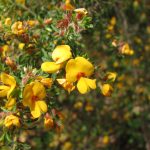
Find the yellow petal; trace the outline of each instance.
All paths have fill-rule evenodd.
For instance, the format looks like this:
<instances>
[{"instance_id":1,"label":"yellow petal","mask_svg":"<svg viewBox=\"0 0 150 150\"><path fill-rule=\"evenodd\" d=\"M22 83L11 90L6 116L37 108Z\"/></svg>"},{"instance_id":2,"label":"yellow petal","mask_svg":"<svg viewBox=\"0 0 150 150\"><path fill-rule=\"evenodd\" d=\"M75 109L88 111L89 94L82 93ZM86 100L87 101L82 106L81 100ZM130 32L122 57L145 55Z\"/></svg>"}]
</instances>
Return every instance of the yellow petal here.
<instances>
[{"instance_id":1,"label":"yellow petal","mask_svg":"<svg viewBox=\"0 0 150 150\"><path fill-rule=\"evenodd\" d=\"M80 14L87 15L88 12L87 11L85 8L79 8L74 10L75 12Z\"/></svg>"},{"instance_id":2,"label":"yellow petal","mask_svg":"<svg viewBox=\"0 0 150 150\"><path fill-rule=\"evenodd\" d=\"M34 118L37 118L41 116L41 111L39 106L35 101L35 103L34 107L30 107L30 109L31 113Z\"/></svg>"},{"instance_id":3,"label":"yellow petal","mask_svg":"<svg viewBox=\"0 0 150 150\"><path fill-rule=\"evenodd\" d=\"M20 127L20 123L19 118L15 118L13 121L13 125L18 126L16 127Z\"/></svg>"},{"instance_id":4,"label":"yellow petal","mask_svg":"<svg viewBox=\"0 0 150 150\"><path fill-rule=\"evenodd\" d=\"M19 43L18 47L20 50L24 50L23 49L25 45L25 43Z\"/></svg>"},{"instance_id":5,"label":"yellow petal","mask_svg":"<svg viewBox=\"0 0 150 150\"><path fill-rule=\"evenodd\" d=\"M4 97L8 95L7 94L10 89L10 87L4 85L0 85L0 97Z\"/></svg>"},{"instance_id":6,"label":"yellow petal","mask_svg":"<svg viewBox=\"0 0 150 150\"><path fill-rule=\"evenodd\" d=\"M59 64L66 61L67 60L72 57L72 55L71 50L69 45L61 45L57 46L54 50L52 54L52 59L57 63L55 64Z\"/></svg>"},{"instance_id":7,"label":"yellow petal","mask_svg":"<svg viewBox=\"0 0 150 150\"><path fill-rule=\"evenodd\" d=\"M84 94L90 91L90 88L93 89L97 88L96 87L96 82L95 78L94 80L86 78L81 77L77 84L77 87L80 93L83 94Z\"/></svg>"},{"instance_id":8,"label":"yellow petal","mask_svg":"<svg viewBox=\"0 0 150 150\"><path fill-rule=\"evenodd\" d=\"M68 11L71 11L75 9L75 8L72 4L71 6L70 0L66 0L65 2L65 6L64 9Z\"/></svg>"},{"instance_id":9,"label":"yellow petal","mask_svg":"<svg viewBox=\"0 0 150 150\"><path fill-rule=\"evenodd\" d=\"M13 126L12 125L20 127L18 126L20 126L20 122L18 117L13 115L10 115L6 117L4 123L5 126L9 128L9 127Z\"/></svg>"},{"instance_id":10,"label":"yellow petal","mask_svg":"<svg viewBox=\"0 0 150 150\"><path fill-rule=\"evenodd\" d=\"M109 84L103 84L101 87L101 91L104 96L110 96L113 90L112 86Z\"/></svg>"},{"instance_id":11,"label":"yellow petal","mask_svg":"<svg viewBox=\"0 0 150 150\"><path fill-rule=\"evenodd\" d=\"M74 59L69 60L66 66L66 79L70 82L75 82L77 79L77 75L80 73L84 73L84 76L87 77L91 76L94 70L94 67L93 66L89 61L82 57L77 57Z\"/></svg>"},{"instance_id":12,"label":"yellow petal","mask_svg":"<svg viewBox=\"0 0 150 150\"><path fill-rule=\"evenodd\" d=\"M66 79L57 79L58 83L61 85L65 83L66 81Z\"/></svg>"},{"instance_id":13,"label":"yellow petal","mask_svg":"<svg viewBox=\"0 0 150 150\"><path fill-rule=\"evenodd\" d=\"M96 89L96 80L94 78L94 80L86 78L85 79L85 80L88 86L92 89Z\"/></svg>"},{"instance_id":14,"label":"yellow petal","mask_svg":"<svg viewBox=\"0 0 150 150\"><path fill-rule=\"evenodd\" d=\"M89 88L86 82L85 78L81 77L77 84L77 88L81 94L84 94L88 92L89 90Z\"/></svg>"},{"instance_id":15,"label":"yellow petal","mask_svg":"<svg viewBox=\"0 0 150 150\"><path fill-rule=\"evenodd\" d=\"M53 82L52 78L44 78L39 81L45 86L49 88L51 87Z\"/></svg>"},{"instance_id":16,"label":"yellow petal","mask_svg":"<svg viewBox=\"0 0 150 150\"><path fill-rule=\"evenodd\" d=\"M47 106L46 102L41 100L42 101L38 100L40 101L35 102L39 105L41 112L45 112L43 113L47 112Z\"/></svg>"},{"instance_id":17,"label":"yellow petal","mask_svg":"<svg viewBox=\"0 0 150 150\"><path fill-rule=\"evenodd\" d=\"M89 61L82 57L76 57L75 62L76 60L76 64L78 67L78 69L80 72L84 72L87 77L91 76L93 74L94 68L93 66Z\"/></svg>"},{"instance_id":18,"label":"yellow petal","mask_svg":"<svg viewBox=\"0 0 150 150\"><path fill-rule=\"evenodd\" d=\"M1 81L5 84L10 86L15 85L16 85L16 81L15 81L14 77L11 76L5 73L1 73Z\"/></svg>"},{"instance_id":19,"label":"yellow petal","mask_svg":"<svg viewBox=\"0 0 150 150\"><path fill-rule=\"evenodd\" d=\"M6 103L5 106L6 109L11 110L16 103L16 99L11 97L10 97Z\"/></svg>"},{"instance_id":20,"label":"yellow petal","mask_svg":"<svg viewBox=\"0 0 150 150\"><path fill-rule=\"evenodd\" d=\"M41 116L41 113L46 112L47 112L47 106L45 102L41 100L42 101L38 100L40 101L36 101L34 107L33 108L29 108L31 109L31 113L34 118L37 118Z\"/></svg>"},{"instance_id":21,"label":"yellow petal","mask_svg":"<svg viewBox=\"0 0 150 150\"><path fill-rule=\"evenodd\" d=\"M63 65L61 64L57 64L54 62L45 62L43 63L42 63L41 67L42 71L49 73L55 73L62 68Z\"/></svg>"},{"instance_id":22,"label":"yellow petal","mask_svg":"<svg viewBox=\"0 0 150 150\"><path fill-rule=\"evenodd\" d=\"M24 89L23 94L23 105L25 106L29 106L29 108L32 104L32 102L33 90L32 92L33 83L29 84L27 84Z\"/></svg>"},{"instance_id":23,"label":"yellow petal","mask_svg":"<svg viewBox=\"0 0 150 150\"><path fill-rule=\"evenodd\" d=\"M112 81L113 82L114 82L117 76L117 73L113 72L108 72L107 75L107 79Z\"/></svg>"},{"instance_id":24,"label":"yellow petal","mask_svg":"<svg viewBox=\"0 0 150 150\"><path fill-rule=\"evenodd\" d=\"M10 89L7 94L7 99L9 97L11 93L14 89L16 85L16 83L15 78L5 73L1 73L1 80L3 83L4 84L10 86Z\"/></svg>"},{"instance_id":25,"label":"yellow petal","mask_svg":"<svg viewBox=\"0 0 150 150\"><path fill-rule=\"evenodd\" d=\"M34 82L34 84L32 88L33 92L33 95L38 97L40 99L44 99L46 96L46 92L44 87L43 84L42 84L39 82Z\"/></svg>"},{"instance_id":26,"label":"yellow petal","mask_svg":"<svg viewBox=\"0 0 150 150\"><path fill-rule=\"evenodd\" d=\"M66 77L67 81L71 82L75 82L77 79L78 70L75 59L72 59L68 61L66 67Z\"/></svg>"},{"instance_id":27,"label":"yellow petal","mask_svg":"<svg viewBox=\"0 0 150 150\"><path fill-rule=\"evenodd\" d=\"M69 82L65 79L57 79L58 83L66 90L70 93L72 91L75 89L75 85L74 87L73 83Z\"/></svg>"}]
</instances>

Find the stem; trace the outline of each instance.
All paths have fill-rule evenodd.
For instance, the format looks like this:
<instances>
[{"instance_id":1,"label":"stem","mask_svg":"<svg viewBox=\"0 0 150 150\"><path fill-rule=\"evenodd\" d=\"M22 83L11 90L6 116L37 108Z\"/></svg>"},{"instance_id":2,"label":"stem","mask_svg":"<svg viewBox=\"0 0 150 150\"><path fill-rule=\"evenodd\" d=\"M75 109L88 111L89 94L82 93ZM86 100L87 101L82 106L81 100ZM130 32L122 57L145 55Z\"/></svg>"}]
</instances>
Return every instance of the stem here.
<instances>
[{"instance_id":1,"label":"stem","mask_svg":"<svg viewBox=\"0 0 150 150\"><path fill-rule=\"evenodd\" d=\"M12 150L16 150L17 144L16 145L17 138L16 134L14 137L13 144L14 142Z\"/></svg>"}]
</instances>

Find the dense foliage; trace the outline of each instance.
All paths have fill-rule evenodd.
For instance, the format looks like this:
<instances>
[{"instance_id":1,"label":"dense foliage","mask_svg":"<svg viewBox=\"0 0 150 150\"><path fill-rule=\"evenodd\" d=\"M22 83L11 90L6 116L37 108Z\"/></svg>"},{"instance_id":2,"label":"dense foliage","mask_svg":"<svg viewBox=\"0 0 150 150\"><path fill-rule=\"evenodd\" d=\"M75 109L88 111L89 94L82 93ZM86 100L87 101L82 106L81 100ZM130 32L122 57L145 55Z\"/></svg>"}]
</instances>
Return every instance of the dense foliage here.
<instances>
[{"instance_id":1,"label":"dense foliage","mask_svg":"<svg viewBox=\"0 0 150 150\"><path fill-rule=\"evenodd\" d=\"M101 149L108 150L145 150L150 150L150 103L150 75L150 62L149 58L150 48L150 26L149 22L150 12L150 2L147 0L86 0L83 1L71 0L62 1L58 0L44 0L40 1L30 0L0 0L0 128L0 146L2 150L12 149L21 150L34 149L39 150L43 149L80 150L97 150Z\"/></svg>"}]
</instances>

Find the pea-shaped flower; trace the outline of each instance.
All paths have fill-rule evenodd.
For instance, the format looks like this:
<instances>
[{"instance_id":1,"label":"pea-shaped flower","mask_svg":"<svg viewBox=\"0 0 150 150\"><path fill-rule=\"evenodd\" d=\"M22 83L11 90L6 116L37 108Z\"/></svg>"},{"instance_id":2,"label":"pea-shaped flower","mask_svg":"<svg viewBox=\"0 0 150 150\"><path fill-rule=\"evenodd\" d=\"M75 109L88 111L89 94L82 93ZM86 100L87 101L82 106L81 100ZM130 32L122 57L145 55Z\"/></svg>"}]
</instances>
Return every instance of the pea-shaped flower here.
<instances>
[{"instance_id":1,"label":"pea-shaped flower","mask_svg":"<svg viewBox=\"0 0 150 150\"><path fill-rule=\"evenodd\" d=\"M71 49L69 45L60 45L56 47L52 53L52 58L54 62L46 62L42 63L41 68L44 72L50 73L54 73L61 69L63 66L64 62L71 58L72 56Z\"/></svg>"},{"instance_id":2,"label":"pea-shaped flower","mask_svg":"<svg viewBox=\"0 0 150 150\"><path fill-rule=\"evenodd\" d=\"M82 57L77 57L74 59L70 59L67 64L66 67L66 80L69 82L76 82L77 80L77 88L81 94L85 94L86 93L91 89L95 89L96 87L96 80L94 79L89 79L89 77L93 74L94 70L94 67L93 66L89 61Z\"/></svg>"},{"instance_id":3,"label":"pea-shaped flower","mask_svg":"<svg viewBox=\"0 0 150 150\"><path fill-rule=\"evenodd\" d=\"M37 118L41 116L41 114L47 112L47 105L45 101L44 100L46 96L46 92L44 87L40 82L36 81L37 82L31 82L31 83L26 85L24 90L23 93L23 104L24 106L28 106L30 109L31 113L34 118Z\"/></svg>"},{"instance_id":4,"label":"pea-shaped flower","mask_svg":"<svg viewBox=\"0 0 150 150\"><path fill-rule=\"evenodd\" d=\"M14 77L9 75L5 73L1 73L0 78L0 97L5 97L6 95L8 99L10 95L16 86L16 82Z\"/></svg>"},{"instance_id":5,"label":"pea-shaped flower","mask_svg":"<svg viewBox=\"0 0 150 150\"><path fill-rule=\"evenodd\" d=\"M20 122L18 117L14 115L10 115L6 117L4 121L4 125L8 128L12 127L13 126L20 127Z\"/></svg>"}]
</instances>

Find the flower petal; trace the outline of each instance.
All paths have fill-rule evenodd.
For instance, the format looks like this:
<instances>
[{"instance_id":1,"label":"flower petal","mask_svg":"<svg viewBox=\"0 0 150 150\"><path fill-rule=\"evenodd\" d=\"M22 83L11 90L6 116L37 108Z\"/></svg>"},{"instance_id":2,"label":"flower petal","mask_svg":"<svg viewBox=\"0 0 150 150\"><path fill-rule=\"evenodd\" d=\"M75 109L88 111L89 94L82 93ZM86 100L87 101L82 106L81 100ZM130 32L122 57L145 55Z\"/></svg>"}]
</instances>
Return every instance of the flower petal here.
<instances>
[{"instance_id":1,"label":"flower petal","mask_svg":"<svg viewBox=\"0 0 150 150\"><path fill-rule=\"evenodd\" d=\"M94 78L94 80L86 78L85 78L87 85L92 89L96 89L96 80Z\"/></svg>"},{"instance_id":2,"label":"flower petal","mask_svg":"<svg viewBox=\"0 0 150 150\"><path fill-rule=\"evenodd\" d=\"M16 83L15 78L5 73L1 73L1 81L6 85L12 86L16 86Z\"/></svg>"},{"instance_id":3,"label":"flower petal","mask_svg":"<svg viewBox=\"0 0 150 150\"><path fill-rule=\"evenodd\" d=\"M16 99L11 97L10 96L7 102L6 101L5 107L6 109L11 110L16 103Z\"/></svg>"},{"instance_id":4,"label":"flower petal","mask_svg":"<svg viewBox=\"0 0 150 150\"><path fill-rule=\"evenodd\" d=\"M57 64L54 62L46 62L42 63L41 67L42 71L49 73L55 73L62 68L63 64Z\"/></svg>"},{"instance_id":5,"label":"flower petal","mask_svg":"<svg viewBox=\"0 0 150 150\"><path fill-rule=\"evenodd\" d=\"M84 94L88 92L89 90L89 88L86 82L85 78L81 77L77 84L77 88L81 94Z\"/></svg>"},{"instance_id":6,"label":"flower petal","mask_svg":"<svg viewBox=\"0 0 150 150\"><path fill-rule=\"evenodd\" d=\"M93 66L89 61L82 57L77 57L74 59L69 60L66 66L66 79L70 82L75 82L77 79L77 75L80 73L82 73L87 77L91 76L94 70L94 67Z\"/></svg>"},{"instance_id":7,"label":"flower petal","mask_svg":"<svg viewBox=\"0 0 150 150\"><path fill-rule=\"evenodd\" d=\"M30 107L30 110L33 117L36 118L40 117L41 113L41 111L39 106L35 101L35 105L32 107Z\"/></svg>"},{"instance_id":8,"label":"flower petal","mask_svg":"<svg viewBox=\"0 0 150 150\"><path fill-rule=\"evenodd\" d=\"M32 105L32 101L33 91L32 92L33 83L29 84L27 84L24 89L23 94L23 105L26 106L30 107Z\"/></svg>"},{"instance_id":9,"label":"flower petal","mask_svg":"<svg viewBox=\"0 0 150 150\"><path fill-rule=\"evenodd\" d=\"M5 73L1 73L1 80L3 83L4 84L10 86L10 89L7 94L7 99L9 97L11 93L14 89L16 85L16 83L15 78Z\"/></svg>"},{"instance_id":10,"label":"flower petal","mask_svg":"<svg viewBox=\"0 0 150 150\"><path fill-rule=\"evenodd\" d=\"M52 54L52 59L57 63L55 64L59 64L67 60L72 57L72 55L71 50L69 45L60 45L58 46L54 49L54 50Z\"/></svg>"},{"instance_id":11,"label":"flower petal","mask_svg":"<svg viewBox=\"0 0 150 150\"><path fill-rule=\"evenodd\" d=\"M41 112L45 112L43 113L47 112L47 108L48 110L46 102L41 100L38 100L36 103L39 105Z\"/></svg>"},{"instance_id":12,"label":"flower petal","mask_svg":"<svg viewBox=\"0 0 150 150\"><path fill-rule=\"evenodd\" d=\"M41 100L37 101L36 100L34 107L30 108L31 109L31 113L34 118L36 118L40 117L42 112L47 112L47 106L45 102Z\"/></svg>"},{"instance_id":13,"label":"flower petal","mask_svg":"<svg viewBox=\"0 0 150 150\"><path fill-rule=\"evenodd\" d=\"M86 73L84 74L88 77L92 75L94 71L94 67L93 66L89 61L82 57L76 57L75 59L77 67L78 67L79 72L81 72Z\"/></svg>"},{"instance_id":14,"label":"flower petal","mask_svg":"<svg viewBox=\"0 0 150 150\"><path fill-rule=\"evenodd\" d=\"M77 79L77 77L76 77L78 73L78 65L77 67L75 59L70 59L67 64L66 67L66 77L67 81L71 82L75 82Z\"/></svg>"},{"instance_id":15,"label":"flower petal","mask_svg":"<svg viewBox=\"0 0 150 150\"><path fill-rule=\"evenodd\" d=\"M34 82L34 84L32 88L33 92L33 95L38 97L38 99L44 99L46 96L46 92L44 87L42 83L41 85L41 83L37 81L38 82Z\"/></svg>"},{"instance_id":16,"label":"flower petal","mask_svg":"<svg viewBox=\"0 0 150 150\"><path fill-rule=\"evenodd\" d=\"M4 97L8 95L7 94L10 89L10 87L4 85L0 85L0 97Z\"/></svg>"}]
</instances>

